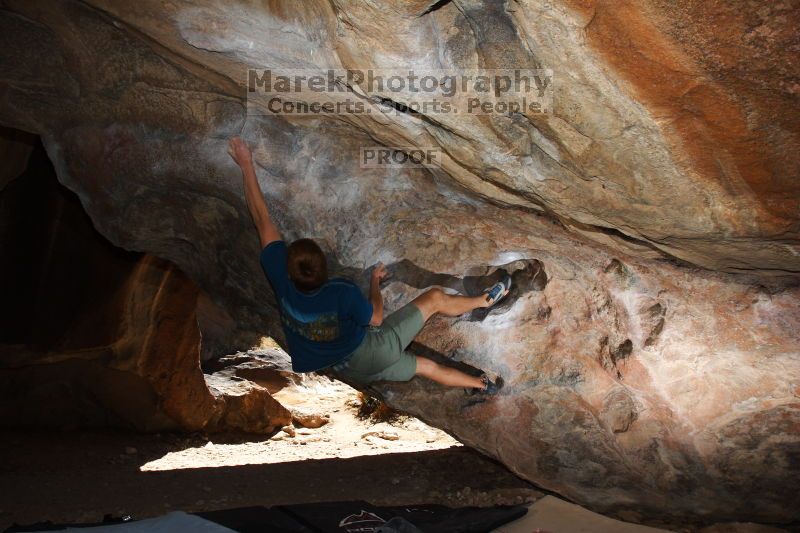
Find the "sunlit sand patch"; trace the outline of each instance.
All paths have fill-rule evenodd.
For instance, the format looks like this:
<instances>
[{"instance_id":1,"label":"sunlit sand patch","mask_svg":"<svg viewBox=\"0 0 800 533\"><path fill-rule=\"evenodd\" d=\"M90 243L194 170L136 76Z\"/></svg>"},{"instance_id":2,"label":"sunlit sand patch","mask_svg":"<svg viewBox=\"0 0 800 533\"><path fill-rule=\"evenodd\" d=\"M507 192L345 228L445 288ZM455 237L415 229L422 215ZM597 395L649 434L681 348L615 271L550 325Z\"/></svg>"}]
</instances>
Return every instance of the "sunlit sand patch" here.
<instances>
[{"instance_id":1,"label":"sunlit sand patch","mask_svg":"<svg viewBox=\"0 0 800 533\"><path fill-rule=\"evenodd\" d=\"M360 419L357 415L359 401L357 391L341 382L324 379L311 379L299 387L291 387L278 392L273 396L289 408L330 415L330 423L315 429L296 427L294 437L281 430L271 438L254 436L252 441L230 443L230 437L211 435L206 443L187 442L187 447L172 451L160 458L147 462L140 467L140 471L160 471L288 462L352 457L393 453L405 453L443 449L462 445L449 435L412 417L403 417L391 422L378 422Z\"/></svg>"}]
</instances>

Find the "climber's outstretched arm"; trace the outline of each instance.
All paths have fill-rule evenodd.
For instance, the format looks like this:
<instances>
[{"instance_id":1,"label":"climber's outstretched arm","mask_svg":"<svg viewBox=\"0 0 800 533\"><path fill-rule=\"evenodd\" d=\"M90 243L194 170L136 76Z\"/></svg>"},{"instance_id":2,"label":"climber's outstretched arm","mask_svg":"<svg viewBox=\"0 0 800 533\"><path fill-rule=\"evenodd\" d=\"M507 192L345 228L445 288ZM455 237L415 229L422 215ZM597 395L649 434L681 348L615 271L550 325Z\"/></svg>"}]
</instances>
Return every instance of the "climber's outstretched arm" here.
<instances>
[{"instance_id":1,"label":"climber's outstretched arm","mask_svg":"<svg viewBox=\"0 0 800 533\"><path fill-rule=\"evenodd\" d=\"M279 230L271 219L258 182L256 176L250 149L240 137L233 137L229 144L229 153L242 170L246 204L259 234L262 248L271 242L282 239Z\"/></svg>"}]
</instances>

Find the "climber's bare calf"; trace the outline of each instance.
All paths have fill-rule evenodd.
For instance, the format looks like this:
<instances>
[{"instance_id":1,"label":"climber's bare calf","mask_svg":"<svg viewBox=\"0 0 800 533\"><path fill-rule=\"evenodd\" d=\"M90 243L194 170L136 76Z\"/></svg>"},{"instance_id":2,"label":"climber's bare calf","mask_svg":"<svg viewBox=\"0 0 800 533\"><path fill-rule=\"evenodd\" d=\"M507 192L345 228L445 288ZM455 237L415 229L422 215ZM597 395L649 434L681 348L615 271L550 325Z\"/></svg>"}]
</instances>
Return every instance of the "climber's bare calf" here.
<instances>
[{"instance_id":1,"label":"climber's bare calf","mask_svg":"<svg viewBox=\"0 0 800 533\"><path fill-rule=\"evenodd\" d=\"M483 389L486 385L481 377L471 376L457 369L441 365L429 359L415 355L416 359L416 375L422 376L443 385L470 388Z\"/></svg>"},{"instance_id":2,"label":"climber's bare calf","mask_svg":"<svg viewBox=\"0 0 800 533\"><path fill-rule=\"evenodd\" d=\"M422 313L424 322L435 314L440 313L452 317L459 316L475 309L489 307L491 304L486 294L473 297L458 295L449 295L437 287L426 291L411 302L418 307Z\"/></svg>"}]
</instances>

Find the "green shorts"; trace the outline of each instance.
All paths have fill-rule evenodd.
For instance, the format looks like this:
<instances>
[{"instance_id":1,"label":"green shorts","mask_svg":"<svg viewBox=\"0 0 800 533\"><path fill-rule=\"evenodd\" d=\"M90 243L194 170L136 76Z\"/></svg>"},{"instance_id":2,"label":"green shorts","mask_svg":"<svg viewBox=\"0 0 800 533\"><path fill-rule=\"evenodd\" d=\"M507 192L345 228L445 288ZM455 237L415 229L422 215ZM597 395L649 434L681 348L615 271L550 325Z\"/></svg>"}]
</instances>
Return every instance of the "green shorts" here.
<instances>
[{"instance_id":1,"label":"green shorts","mask_svg":"<svg viewBox=\"0 0 800 533\"><path fill-rule=\"evenodd\" d=\"M408 381L416 374L416 357L404 351L424 326L423 315L416 305L410 303L386 317L381 326L368 328L366 335L357 349L343 361L335 365L331 368L344 377L363 384L381 380L396 381Z\"/></svg>"}]
</instances>

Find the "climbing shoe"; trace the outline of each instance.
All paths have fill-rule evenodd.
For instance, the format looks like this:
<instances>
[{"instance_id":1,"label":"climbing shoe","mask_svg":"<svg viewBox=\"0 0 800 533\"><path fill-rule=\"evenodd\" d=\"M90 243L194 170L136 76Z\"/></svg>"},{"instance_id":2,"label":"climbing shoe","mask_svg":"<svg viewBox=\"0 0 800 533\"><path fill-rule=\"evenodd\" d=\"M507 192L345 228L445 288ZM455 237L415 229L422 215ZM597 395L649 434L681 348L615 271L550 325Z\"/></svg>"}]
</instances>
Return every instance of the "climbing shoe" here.
<instances>
[{"instance_id":1,"label":"climbing shoe","mask_svg":"<svg viewBox=\"0 0 800 533\"><path fill-rule=\"evenodd\" d=\"M483 388L465 388L465 392L468 396L479 397L488 395L489 396L498 394L502 388L504 383L502 377L499 376L493 381L484 373L479 377L484 384Z\"/></svg>"},{"instance_id":2,"label":"climbing shoe","mask_svg":"<svg viewBox=\"0 0 800 533\"><path fill-rule=\"evenodd\" d=\"M504 382L501 376L497 376L493 382L485 373L480 377L484 384L484 388L479 390L480 393L487 395L495 395L499 393L503 386Z\"/></svg>"},{"instance_id":3,"label":"climbing shoe","mask_svg":"<svg viewBox=\"0 0 800 533\"><path fill-rule=\"evenodd\" d=\"M485 291L486 296L486 300L490 307L494 305L507 295L511 287L511 275L506 274L500 281Z\"/></svg>"}]
</instances>

